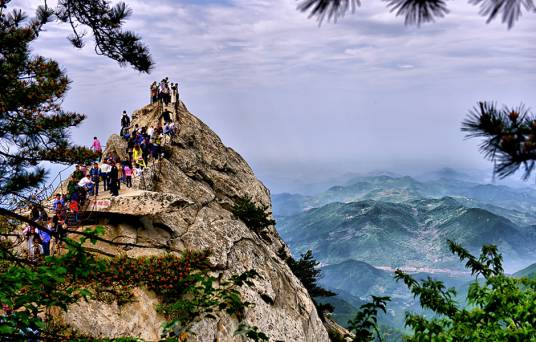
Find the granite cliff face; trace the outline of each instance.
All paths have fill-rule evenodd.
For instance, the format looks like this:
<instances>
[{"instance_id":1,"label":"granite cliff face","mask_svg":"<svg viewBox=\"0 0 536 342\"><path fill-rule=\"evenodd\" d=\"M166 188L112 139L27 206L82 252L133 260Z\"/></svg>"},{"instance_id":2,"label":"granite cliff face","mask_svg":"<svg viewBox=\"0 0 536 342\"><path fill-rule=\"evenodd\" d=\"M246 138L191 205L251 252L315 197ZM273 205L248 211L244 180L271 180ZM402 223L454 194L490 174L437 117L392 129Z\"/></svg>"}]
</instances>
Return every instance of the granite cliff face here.
<instances>
[{"instance_id":1,"label":"granite cliff face","mask_svg":"<svg viewBox=\"0 0 536 342\"><path fill-rule=\"evenodd\" d=\"M272 341L329 341L328 335L307 292L285 263L276 254L280 248L288 249L273 226L259 236L232 214L231 209L236 199L247 195L254 202L265 206L271 210L269 191L255 176L249 166L238 153L224 145L213 131L188 111L182 102L174 112L179 131L165 146L166 158L151 164L135 182L132 189L122 191L119 197L110 198L105 195L90 203L88 210L96 223L106 226L106 237L117 241L150 244L156 248L133 248L128 250L102 245L97 246L108 253L133 256L162 254L167 249L172 251L210 249L212 253L210 260L221 279L255 268L260 275L254 282L255 286L241 288L243 299L255 304L246 310L245 321L266 333ZM64 318L67 323L80 331L95 337L137 336L146 340L154 341L159 339L164 318L155 312L156 296L143 289L135 289L135 302L121 306L93 301L73 305ZM192 328L191 341L241 341L243 337L233 337L239 322L222 313L217 319L203 319ZM154 127L160 119L161 108L157 105L149 105L133 114L133 125ZM116 135L108 140L106 154L115 154L124 159L126 143Z\"/></svg>"}]
</instances>

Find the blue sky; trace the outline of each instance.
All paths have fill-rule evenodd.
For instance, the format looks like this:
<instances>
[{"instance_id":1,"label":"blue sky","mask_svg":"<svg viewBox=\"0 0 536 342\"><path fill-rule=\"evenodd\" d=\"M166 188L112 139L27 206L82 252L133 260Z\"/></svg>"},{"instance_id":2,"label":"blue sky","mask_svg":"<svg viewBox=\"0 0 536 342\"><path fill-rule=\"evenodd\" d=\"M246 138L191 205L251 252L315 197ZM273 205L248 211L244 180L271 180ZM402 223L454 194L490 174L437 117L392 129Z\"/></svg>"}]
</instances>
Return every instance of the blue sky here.
<instances>
[{"instance_id":1,"label":"blue sky","mask_svg":"<svg viewBox=\"0 0 536 342\"><path fill-rule=\"evenodd\" d=\"M389 12L382 1L368 1L353 15L349 15L335 24L325 23L321 26L297 10L295 0L155 1L127 1L134 12L126 26L141 35L153 54L157 66L151 75L140 74L128 68L119 68L115 62L94 55L91 42L82 50L71 49L66 40L66 27L51 26L34 47L36 52L56 59L64 66L73 82L65 104L66 108L89 114L86 123L72 134L77 143L89 144L94 134L104 139L118 129L121 110L132 111L148 103L148 84L165 76L179 83L181 95L190 110L217 132L225 143L241 153L265 182L271 185L283 178L317 178L348 171L365 172L376 169L388 169L392 171L419 170L444 166L482 168L490 166L478 153L477 141L465 141L459 126L470 108L480 100L494 100L501 104L516 105L522 102L533 108L536 82L536 47L534 14L525 15L510 31L500 22L487 23L478 14L478 8L463 2L449 2L451 13L445 18L418 28L404 26L402 19ZM40 1L15 0L12 4L30 8Z\"/></svg>"}]
</instances>

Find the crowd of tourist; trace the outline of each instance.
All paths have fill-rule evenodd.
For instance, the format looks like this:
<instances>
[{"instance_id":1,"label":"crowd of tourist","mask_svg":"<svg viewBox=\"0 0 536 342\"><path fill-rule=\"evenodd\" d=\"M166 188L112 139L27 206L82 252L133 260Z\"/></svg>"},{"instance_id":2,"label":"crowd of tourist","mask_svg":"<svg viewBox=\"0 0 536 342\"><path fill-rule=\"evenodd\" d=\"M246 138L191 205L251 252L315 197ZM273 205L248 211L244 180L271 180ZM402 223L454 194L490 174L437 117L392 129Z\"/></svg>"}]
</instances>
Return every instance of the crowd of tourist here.
<instances>
[{"instance_id":1,"label":"crowd of tourist","mask_svg":"<svg viewBox=\"0 0 536 342\"><path fill-rule=\"evenodd\" d=\"M67 192L63 194L55 194L51 207L47 211L43 205L36 203L30 207L30 219L48 230L41 230L31 225L26 226L22 233L27 241L28 257L34 260L36 253L47 257L51 252L51 243L55 242L54 250L58 251L61 247L58 237L63 235L66 228L79 225L79 217L80 207L85 204L89 196L97 196L102 183L103 191L110 191L112 196L117 196L122 181L130 187L132 183L127 175L131 174L128 164L124 166L111 159L105 159L101 163L95 162L91 165L76 165L73 173L67 182Z\"/></svg>"},{"instance_id":2,"label":"crowd of tourist","mask_svg":"<svg viewBox=\"0 0 536 342\"><path fill-rule=\"evenodd\" d=\"M160 101L166 106L171 103L173 105L179 102L178 83L170 83L167 76L159 83L153 82L150 87L150 99L151 103L155 103Z\"/></svg>"},{"instance_id":3,"label":"crowd of tourist","mask_svg":"<svg viewBox=\"0 0 536 342\"><path fill-rule=\"evenodd\" d=\"M78 226L80 208L84 205L90 196L97 196L104 191L109 191L112 196L118 196L122 185L128 188L132 187L133 177L140 176L151 160L157 160L164 156L162 147L169 142L176 133L176 126L174 120L173 113L166 108L171 102L175 109L178 101L178 84L169 83L167 77L159 83L155 82L151 85L151 104L159 101L163 104L161 116L156 126L147 127L131 126L131 119L124 110L121 117L121 135L127 142L126 154L127 160L120 160L117 154L102 155L103 147L99 139L95 136L89 149L102 156L99 160L77 165L67 182L67 191L63 194L56 194L52 203L52 207L48 209L50 216L41 204L33 204L30 209L31 220L48 229L53 234L30 225L26 226L22 235L27 239L29 259L34 259L36 253L46 256L50 255L52 251L61 248L58 237L63 235L68 226ZM51 250L51 243L55 247Z\"/></svg>"},{"instance_id":4,"label":"crowd of tourist","mask_svg":"<svg viewBox=\"0 0 536 342\"><path fill-rule=\"evenodd\" d=\"M155 81L151 86L151 102L155 103L159 101L163 104L161 116L156 126L145 127L139 127L137 124L131 127L131 121L125 110L121 119L121 135L127 142L127 152L130 169L142 169L146 167L150 159L157 160L162 157L162 146L168 143L175 134L177 127L173 117L173 113L166 107L170 102L173 109L178 102L178 84L169 83L167 76L158 85Z\"/></svg>"}]
</instances>

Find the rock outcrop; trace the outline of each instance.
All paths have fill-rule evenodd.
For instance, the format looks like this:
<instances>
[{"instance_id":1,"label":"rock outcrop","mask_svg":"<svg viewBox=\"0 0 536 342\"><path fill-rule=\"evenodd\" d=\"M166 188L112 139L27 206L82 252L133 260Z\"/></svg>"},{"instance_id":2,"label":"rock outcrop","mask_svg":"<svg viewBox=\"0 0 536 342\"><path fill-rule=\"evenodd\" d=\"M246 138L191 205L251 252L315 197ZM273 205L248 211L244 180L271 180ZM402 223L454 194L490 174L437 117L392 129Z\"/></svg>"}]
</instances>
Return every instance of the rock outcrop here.
<instances>
[{"instance_id":1,"label":"rock outcrop","mask_svg":"<svg viewBox=\"0 0 536 342\"><path fill-rule=\"evenodd\" d=\"M252 170L239 154L225 146L213 131L188 111L181 102L173 114L179 131L166 145L166 158L151 164L135 182L133 189L123 190L120 196L115 198L101 197L91 202L87 210L99 224L106 225L107 237L126 242L151 243L155 248L133 248L126 250L102 245L98 246L109 253L133 256L166 253L164 246L171 251L208 249L212 251L210 262L223 278L252 269L256 270L260 276L254 280L255 286L241 288L243 299L255 305L246 309L245 320L248 324L256 326L268 335L271 341L329 341L328 335L307 292L288 267L276 254L282 248L288 250L273 226L260 237L232 214L231 209L236 199L246 196L271 210L270 192L255 176ZM90 301L73 305L65 316L65 322L82 332L97 337L137 336L146 340L159 340L164 319L155 312L155 297L143 289L135 289L135 302L120 306ZM193 325L191 341L241 341L243 337L233 337L239 322L223 313L216 319L205 319ZM160 119L161 108L156 104L147 106L133 114L132 125L155 127ZM114 136L109 139L105 153L124 157L126 146L121 138Z\"/></svg>"}]
</instances>

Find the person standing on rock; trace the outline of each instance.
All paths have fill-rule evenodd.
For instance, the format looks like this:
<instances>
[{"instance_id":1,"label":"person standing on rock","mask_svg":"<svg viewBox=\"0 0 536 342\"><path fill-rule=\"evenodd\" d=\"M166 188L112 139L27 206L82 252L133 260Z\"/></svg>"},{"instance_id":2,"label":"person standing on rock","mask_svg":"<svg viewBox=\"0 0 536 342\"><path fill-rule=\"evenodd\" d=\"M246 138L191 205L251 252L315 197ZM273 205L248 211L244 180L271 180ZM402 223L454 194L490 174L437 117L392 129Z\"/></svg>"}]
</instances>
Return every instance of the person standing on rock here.
<instances>
[{"instance_id":1,"label":"person standing on rock","mask_svg":"<svg viewBox=\"0 0 536 342\"><path fill-rule=\"evenodd\" d=\"M172 82L171 87L171 104L174 108L175 107L178 99L177 84L173 84Z\"/></svg>"},{"instance_id":2,"label":"person standing on rock","mask_svg":"<svg viewBox=\"0 0 536 342\"><path fill-rule=\"evenodd\" d=\"M94 188L95 184L91 179L91 177L88 173L88 175L80 180L78 184L79 187L85 189L89 195L93 195L94 193Z\"/></svg>"},{"instance_id":3,"label":"person standing on rock","mask_svg":"<svg viewBox=\"0 0 536 342\"><path fill-rule=\"evenodd\" d=\"M159 160L160 148L162 141L161 134L155 133L153 139L151 139L152 141L151 155L154 160Z\"/></svg>"},{"instance_id":4,"label":"person standing on rock","mask_svg":"<svg viewBox=\"0 0 536 342\"><path fill-rule=\"evenodd\" d=\"M71 177L68 182L67 187L67 195L69 200L73 200L72 199L75 193L77 193L76 189L77 185L77 181L72 177Z\"/></svg>"},{"instance_id":5,"label":"person standing on rock","mask_svg":"<svg viewBox=\"0 0 536 342\"><path fill-rule=\"evenodd\" d=\"M121 119L121 124L122 130L129 127L131 122L129 117L125 110L123 113Z\"/></svg>"},{"instance_id":6,"label":"person standing on rock","mask_svg":"<svg viewBox=\"0 0 536 342\"><path fill-rule=\"evenodd\" d=\"M36 228L32 226L26 226L22 233L23 235L27 240L28 256L30 260L34 260L34 239L36 236Z\"/></svg>"},{"instance_id":7,"label":"person standing on rock","mask_svg":"<svg viewBox=\"0 0 536 342\"><path fill-rule=\"evenodd\" d=\"M127 143L127 153L129 157L129 162L132 163L133 154L133 150L135 145L135 139L132 135L128 140Z\"/></svg>"},{"instance_id":8,"label":"person standing on rock","mask_svg":"<svg viewBox=\"0 0 536 342\"><path fill-rule=\"evenodd\" d=\"M50 245L51 237L48 231L42 230L37 229L37 233L39 234L41 242L41 244L43 252L43 256L49 256L50 254Z\"/></svg>"},{"instance_id":9,"label":"person standing on rock","mask_svg":"<svg viewBox=\"0 0 536 342\"><path fill-rule=\"evenodd\" d=\"M130 166L132 164L128 163L123 167L123 172L125 176L127 189L132 187L132 170Z\"/></svg>"},{"instance_id":10,"label":"person standing on rock","mask_svg":"<svg viewBox=\"0 0 536 342\"><path fill-rule=\"evenodd\" d=\"M111 167L107 162L105 159L101 164L100 167L100 173L101 179L102 177L104 191L106 191L108 190L109 180L109 172L111 171Z\"/></svg>"},{"instance_id":11,"label":"person standing on rock","mask_svg":"<svg viewBox=\"0 0 536 342\"><path fill-rule=\"evenodd\" d=\"M122 165L119 160L116 164L116 166L118 170L118 178L117 185L118 191L119 191L121 187L121 183L123 180L123 169Z\"/></svg>"},{"instance_id":12,"label":"person standing on rock","mask_svg":"<svg viewBox=\"0 0 536 342\"><path fill-rule=\"evenodd\" d=\"M136 144L133 150L133 157L134 163L142 167L146 167L143 157L143 152L139 144Z\"/></svg>"},{"instance_id":13,"label":"person standing on rock","mask_svg":"<svg viewBox=\"0 0 536 342\"><path fill-rule=\"evenodd\" d=\"M33 221L38 221L40 218L40 212L39 208L37 204L33 204L29 207L31 208L30 215L30 219Z\"/></svg>"},{"instance_id":14,"label":"person standing on rock","mask_svg":"<svg viewBox=\"0 0 536 342\"><path fill-rule=\"evenodd\" d=\"M75 170L72 175L72 178L76 181L78 182L80 180L84 177L84 172L80 169L80 165L76 165Z\"/></svg>"},{"instance_id":15,"label":"person standing on rock","mask_svg":"<svg viewBox=\"0 0 536 342\"><path fill-rule=\"evenodd\" d=\"M151 104L156 103L158 100L158 85L156 81L155 81L151 84L150 91L150 96Z\"/></svg>"},{"instance_id":16,"label":"person standing on rock","mask_svg":"<svg viewBox=\"0 0 536 342\"><path fill-rule=\"evenodd\" d=\"M143 137L138 130L139 129L135 129L132 133L131 137L133 140L135 145L136 144L142 144L143 142Z\"/></svg>"},{"instance_id":17,"label":"person standing on rock","mask_svg":"<svg viewBox=\"0 0 536 342\"><path fill-rule=\"evenodd\" d=\"M162 113L162 118L164 122L164 124L166 124L170 122L171 122L171 114L168 110L164 110Z\"/></svg>"},{"instance_id":18,"label":"person standing on rock","mask_svg":"<svg viewBox=\"0 0 536 342\"><path fill-rule=\"evenodd\" d=\"M82 177L81 179L85 177L87 174L88 169L87 164L82 163L80 166L80 170L82 173Z\"/></svg>"},{"instance_id":19,"label":"person standing on rock","mask_svg":"<svg viewBox=\"0 0 536 342\"><path fill-rule=\"evenodd\" d=\"M160 84L160 95L163 102L163 104L167 106L169 104L171 96L170 95L170 89L169 87L167 78L165 79L163 79Z\"/></svg>"},{"instance_id":20,"label":"person standing on rock","mask_svg":"<svg viewBox=\"0 0 536 342\"><path fill-rule=\"evenodd\" d=\"M144 162L145 165L148 165L148 158L151 150L151 146L150 139L147 135L146 138L145 136L143 142L140 146L140 147L142 150L142 158Z\"/></svg>"},{"instance_id":21,"label":"person standing on rock","mask_svg":"<svg viewBox=\"0 0 536 342\"><path fill-rule=\"evenodd\" d=\"M92 151L96 153L102 153L102 147L100 142L98 138L96 137L94 137L93 142L91 148Z\"/></svg>"},{"instance_id":22,"label":"person standing on rock","mask_svg":"<svg viewBox=\"0 0 536 342\"><path fill-rule=\"evenodd\" d=\"M149 138L152 138L154 133L154 129L153 126L150 126L147 130L147 136L149 136Z\"/></svg>"},{"instance_id":23,"label":"person standing on rock","mask_svg":"<svg viewBox=\"0 0 536 342\"><path fill-rule=\"evenodd\" d=\"M164 135L168 135L172 136L175 135L175 127L173 123L174 122L169 122L164 125L163 131Z\"/></svg>"},{"instance_id":24,"label":"person standing on rock","mask_svg":"<svg viewBox=\"0 0 536 342\"><path fill-rule=\"evenodd\" d=\"M100 172L98 163L94 163L93 167L90 169L89 174L91 176L91 180L94 182L94 186L95 196L98 196L100 179Z\"/></svg>"},{"instance_id":25,"label":"person standing on rock","mask_svg":"<svg viewBox=\"0 0 536 342\"><path fill-rule=\"evenodd\" d=\"M109 184L111 195L115 197L119 195L118 190L119 172L117 167L116 164L112 164L112 165L109 176L110 178L110 186Z\"/></svg>"},{"instance_id":26,"label":"person standing on rock","mask_svg":"<svg viewBox=\"0 0 536 342\"><path fill-rule=\"evenodd\" d=\"M72 216L72 221L75 225L76 224L78 223L79 205L78 200L71 200L69 204L69 210Z\"/></svg>"},{"instance_id":27,"label":"person standing on rock","mask_svg":"<svg viewBox=\"0 0 536 342\"><path fill-rule=\"evenodd\" d=\"M61 194L57 193L53 202L53 210L57 210L59 206L60 205L64 205L65 203L63 199L62 198Z\"/></svg>"},{"instance_id":28,"label":"person standing on rock","mask_svg":"<svg viewBox=\"0 0 536 342\"><path fill-rule=\"evenodd\" d=\"M165 87L165 81L166 80L162 79L159 85L159 100L163 103L165 103L165 95L164 91Z\"/></svg>"}]
</instances>

